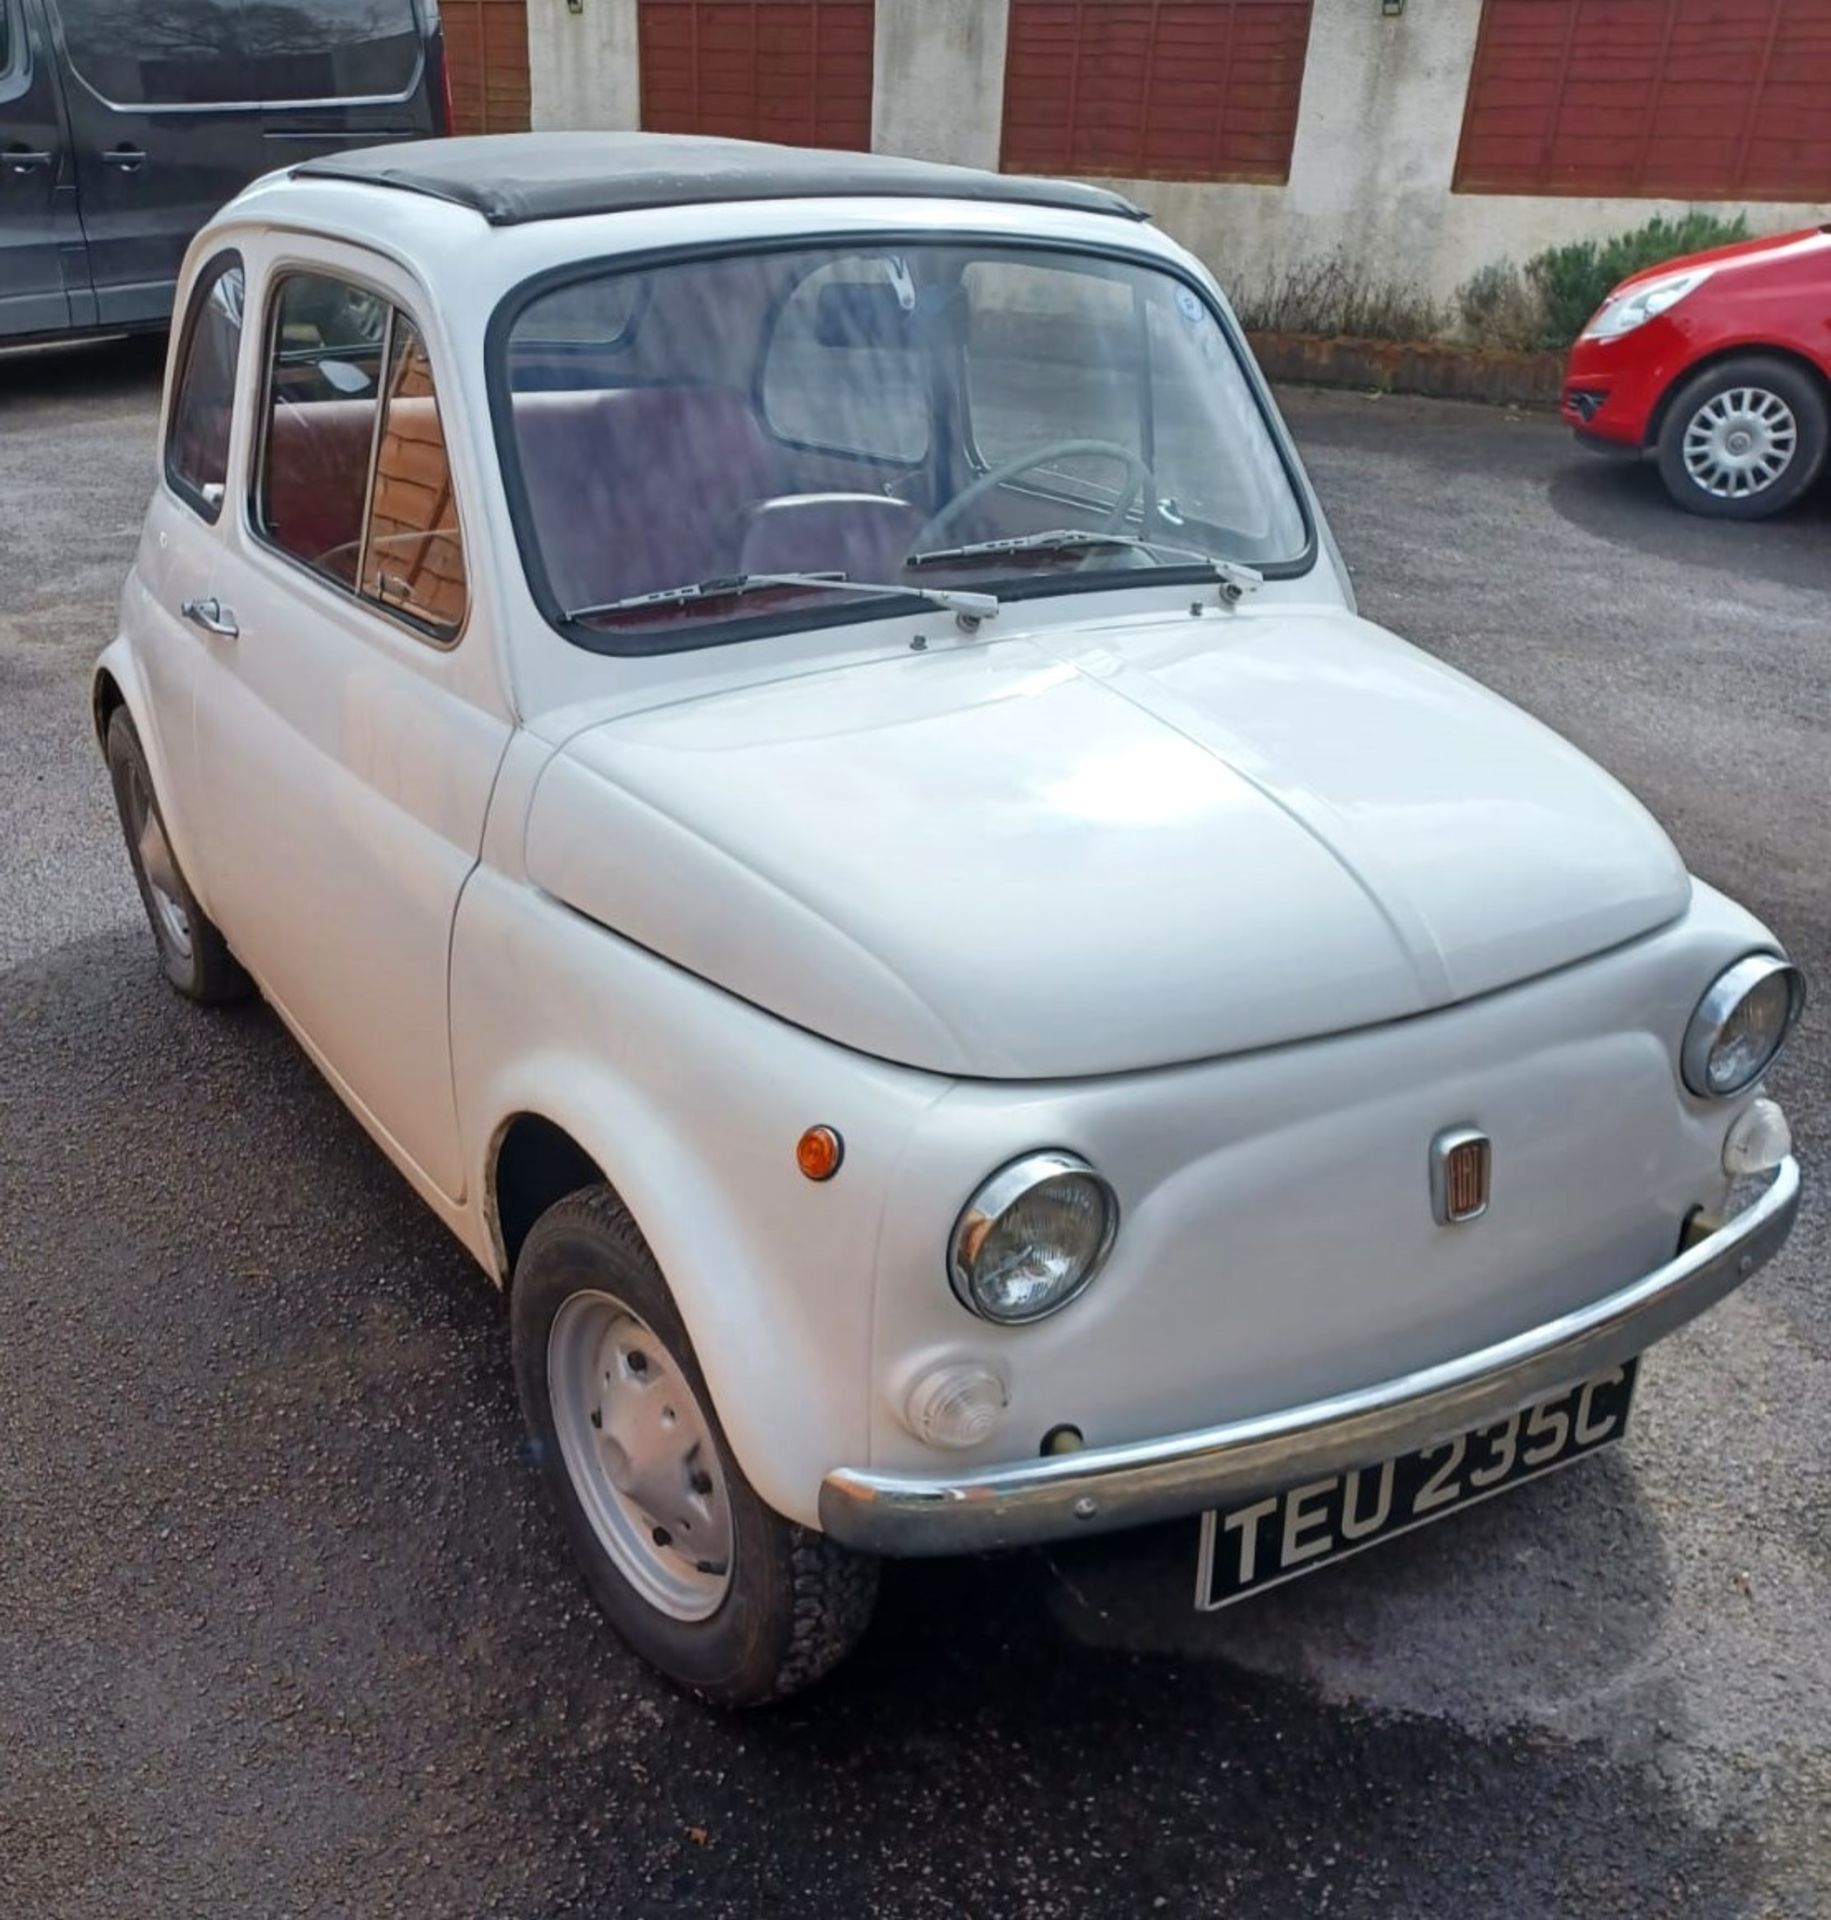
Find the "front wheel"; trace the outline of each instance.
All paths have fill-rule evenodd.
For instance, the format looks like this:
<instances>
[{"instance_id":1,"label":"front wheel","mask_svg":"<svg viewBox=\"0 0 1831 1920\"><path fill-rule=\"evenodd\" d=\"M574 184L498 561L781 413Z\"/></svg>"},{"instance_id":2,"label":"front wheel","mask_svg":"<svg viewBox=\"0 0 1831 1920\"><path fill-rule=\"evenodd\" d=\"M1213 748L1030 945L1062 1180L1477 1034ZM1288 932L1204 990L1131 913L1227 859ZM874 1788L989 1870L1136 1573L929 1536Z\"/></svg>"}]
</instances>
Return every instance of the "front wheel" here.
<instances>
[{"instance_id":1,"label":"front wheel","mask_svg":"<svg viewBox=\"0 0 1831 1920\"><path fill-rule=\"evenodd\" d=\"M876 1589L876 1563L772 1512L749 1486L729 1451L683 1323L647 1245L608 1187L597 1186L561 1199L535 1223L516 1263L510 1312L519 1396L540 1462L594 1599L624 1640L662 1674L719 1706L744 1706L784 1697L819 1680L852 1648L868 1623Z\"/></svg>"},{"instance_id":2,"label":"front wheel","mask_svg":"<svg viewBox=\"0 0 1831 1920\"><path fill-rule=\"evenodd\" d=\"M1677 394L1667 413L1658 442L1658 467L1669 494L1680 507L1705 516L1753 521L1781 512L1800 498L1822 470L1831 433L1824 387L1808 373L1782 359L1746 354L1707 369Z\"/></svg>"}]
</instances>

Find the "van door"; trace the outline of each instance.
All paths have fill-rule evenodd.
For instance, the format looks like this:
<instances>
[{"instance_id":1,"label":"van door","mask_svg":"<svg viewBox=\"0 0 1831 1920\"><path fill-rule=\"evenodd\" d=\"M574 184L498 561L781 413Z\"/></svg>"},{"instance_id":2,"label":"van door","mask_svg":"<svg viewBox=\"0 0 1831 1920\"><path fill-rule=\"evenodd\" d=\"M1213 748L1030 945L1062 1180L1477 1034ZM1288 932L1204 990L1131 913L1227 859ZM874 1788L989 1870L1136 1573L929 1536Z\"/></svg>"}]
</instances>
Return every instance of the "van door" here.
<instances>
[{"instance_id":1,"label":"van door","mask_svg":"<svg viewBox=\"0 0 1831 1920\"><path fill-rule=\"evenodd\" d=\"M253 73L264 105L265 168L275 168L346 148L430 136L442 131L442 82L436 69L437 45L423 0L311 0L310 4L251 6L244 25Z\"/></svg>"},{"instance_id":2,"label":"van door","mask_svg":"<svg viewBox=\"0 0 1831 1920\"><path fill-rule=\"evenodd\" d=\"M99 325L126 327L163 324L169 317L180 263L191 238L217 208L262 170L261 111L242 44L243 0L164 0L152 7L130 0L50 0L60 24L64 88Z\"/></svg>"},{"instance_id":3,"label":"van door","mask_svg":"<svg viewBox=\"0 0 1831 1920\"><path fill-rule=\"evenodd\" d=\"M19 0L0 0L0 339L67 330L73 323L60 249L64 242L81 243L74 216L74 184L58 112L56 74L37 21Z\"/></svg>"}]
</instances>

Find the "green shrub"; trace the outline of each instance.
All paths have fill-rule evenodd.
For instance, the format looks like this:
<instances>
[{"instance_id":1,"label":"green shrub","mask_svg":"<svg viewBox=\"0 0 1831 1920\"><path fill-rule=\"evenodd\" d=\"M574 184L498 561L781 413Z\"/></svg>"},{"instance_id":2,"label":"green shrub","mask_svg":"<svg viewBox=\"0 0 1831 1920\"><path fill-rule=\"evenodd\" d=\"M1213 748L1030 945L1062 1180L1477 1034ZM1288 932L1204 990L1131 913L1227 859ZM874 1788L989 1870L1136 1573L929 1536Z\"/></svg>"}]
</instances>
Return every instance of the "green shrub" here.
<instances>
[{"instance_id":1,"label":"green shrub","mask_svg":"<svg viewBox=\"0 0 1831 1920\"><path fill-rule=\"evenodd\" d=\"M1675 221L1657 215L1641 226L1603 241L1587 240L1545 250L1526 261L1525 277L1542 306L1540 344L1549 349L1568 348L1612 287L1628 275L1672 258L1749 238L1748 222L1740 215L1728 221L1694 208Z\"/></svg>"},{"instance_id":2,"label":"green shrub","mask_svg":"<svg viewBox=\"0 0 1831 1920\"><path fill-rule=\"evenodd\" d=\"M1464 335L1477 347L1509 351L1531 351L1539 348L1545 328L1544 305L1536 288L1528 284L1512 261L1504 260L1482 267L1456 291L1456 304Z\"/></svg>"}]
</instances>

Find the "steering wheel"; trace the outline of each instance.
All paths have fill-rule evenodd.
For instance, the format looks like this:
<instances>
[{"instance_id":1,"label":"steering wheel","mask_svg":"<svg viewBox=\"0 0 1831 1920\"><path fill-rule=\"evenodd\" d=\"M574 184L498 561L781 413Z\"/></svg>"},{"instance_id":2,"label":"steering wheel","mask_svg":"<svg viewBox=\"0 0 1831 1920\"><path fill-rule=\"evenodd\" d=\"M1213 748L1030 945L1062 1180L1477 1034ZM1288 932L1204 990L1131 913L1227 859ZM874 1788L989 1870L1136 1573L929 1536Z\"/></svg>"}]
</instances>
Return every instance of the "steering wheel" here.
<instances>
[{"instance_id":1,"label":"steering wheel","mask_svg":"<svg viewBox=\"0 0 1831 1920\"><path fill-rule=\"evenodd\" d=\"M999 486L1050 461L1073 456L1102 456L1123 462L1129 472L1126 486L1099 531L1109 532L1118 528L1141 490L1152 488L1153 472L1139 456L1117 443L1094 439L1062 439L1006 459L978 477L939 508L914 537L908 550L912 555L926 550L972 506Z\"/></svg>"}]
</instances>

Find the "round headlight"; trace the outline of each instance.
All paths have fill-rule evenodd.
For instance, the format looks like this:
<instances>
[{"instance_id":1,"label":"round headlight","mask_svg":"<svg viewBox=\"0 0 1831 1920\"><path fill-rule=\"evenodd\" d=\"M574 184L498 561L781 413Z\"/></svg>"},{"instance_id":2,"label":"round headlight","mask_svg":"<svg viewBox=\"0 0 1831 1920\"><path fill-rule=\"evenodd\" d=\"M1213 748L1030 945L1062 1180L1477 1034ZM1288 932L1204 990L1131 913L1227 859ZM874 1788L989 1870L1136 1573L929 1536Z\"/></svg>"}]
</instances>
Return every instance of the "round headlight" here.
<instances>
[{"instance_id":1,"label":"round headlight","mask_svg":"<svg viewBox=\"0 0 1831 1920\"><path fill-rule=\"evenodd\" d=\"M1013 1325L1039 1319L1067 1304L1091 1282L1108 1255L1118 1228L1118 1204L1110 1187L1085 1161L1064 1151L1035 1152L997 1172L971 1199L954 1227L948 1250L949 1274L956 1294L969 1309L990 1320Z\"/></svg>"},{"instance_id":2,"label":"round headlight","mask_svg":"<svg viewBox=\"0 0 1831 1920\"><path fill-rule=\"evenodd\" d=\"M1777 1055L1805 1001L1804 977L1796 967L1774 955L1756 954L1740 960L1721 974L1706 992L1689 1022L1681 1053L1681 1072L1687 1088L1703 1097L1729 1097L1755 1084Z\"/></svg>"}]
</instances>

